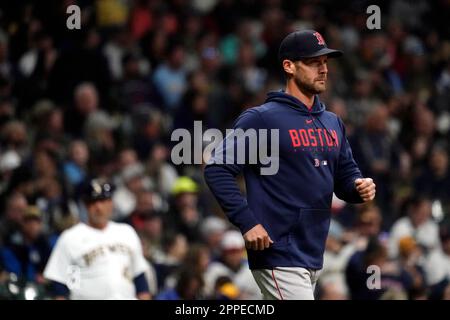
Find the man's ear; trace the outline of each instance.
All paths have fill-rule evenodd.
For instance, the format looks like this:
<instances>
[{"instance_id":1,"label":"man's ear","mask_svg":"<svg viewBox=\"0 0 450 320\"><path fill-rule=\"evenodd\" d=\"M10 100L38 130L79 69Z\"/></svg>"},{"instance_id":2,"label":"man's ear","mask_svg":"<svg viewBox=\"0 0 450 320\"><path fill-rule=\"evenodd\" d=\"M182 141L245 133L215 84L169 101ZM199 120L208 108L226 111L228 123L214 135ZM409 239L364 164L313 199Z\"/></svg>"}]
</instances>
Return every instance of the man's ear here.
<instances>
[{"instance_id":1,"label":"man's ear","mask_svg":"<svg viewBox=\"0 0 450 320\"><path fill-rule=\"evenodd\" d=\"M283 69L286 74L293 75L295 72L295 65L291 60L285 59L282 63Z\"/></svg>"}]
</instances>

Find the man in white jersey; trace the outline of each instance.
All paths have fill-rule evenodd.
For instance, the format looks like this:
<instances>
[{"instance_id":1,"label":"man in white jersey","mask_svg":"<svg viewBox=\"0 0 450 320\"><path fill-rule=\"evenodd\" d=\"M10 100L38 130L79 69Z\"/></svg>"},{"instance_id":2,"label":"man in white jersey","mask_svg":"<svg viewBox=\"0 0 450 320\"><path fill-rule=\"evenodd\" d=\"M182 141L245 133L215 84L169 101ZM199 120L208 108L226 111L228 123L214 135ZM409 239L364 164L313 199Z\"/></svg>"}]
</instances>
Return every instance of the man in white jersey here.
<instances>
[{"instance_id":1,"label":"man in white jersey","mask_svg":"<svg viewBox=\"0 0 450 320\"><path fill-rule=\"evenodd\" d=\"M112 195L112 187L109 183L95 178L89 182L84 190L84 200L88 213L88 224L80 223L63 232L56 244L44 272L44 277L52 281L53 294L57 298L83 299L150 299L149 289L144 273L148 267L147 263L143 257L140 240L132 227L126 224L109 221L113 210Z\"/></svg>"}]
</instances>

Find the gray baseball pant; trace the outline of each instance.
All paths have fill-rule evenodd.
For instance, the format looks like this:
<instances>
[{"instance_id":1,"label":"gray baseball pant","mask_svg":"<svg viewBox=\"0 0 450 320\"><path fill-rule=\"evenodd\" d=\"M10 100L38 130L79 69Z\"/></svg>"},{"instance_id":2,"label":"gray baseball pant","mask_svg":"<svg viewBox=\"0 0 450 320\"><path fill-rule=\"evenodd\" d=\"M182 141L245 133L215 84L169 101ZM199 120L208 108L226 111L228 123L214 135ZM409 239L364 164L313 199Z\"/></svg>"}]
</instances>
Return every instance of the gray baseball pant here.
<instances>
[{"instance_id":1,"label":"gray baseball pant","mask_svg":"<svg viewBox=\"0 0 450 320\"><path fill-rule=\"evenodd\" d=\"M257 269L252 271L254 278L262 293L264 300L314 300L314 291L321 270L315 270L298 267L277 267L272 269Z\"/></svg>"}]
</instances>

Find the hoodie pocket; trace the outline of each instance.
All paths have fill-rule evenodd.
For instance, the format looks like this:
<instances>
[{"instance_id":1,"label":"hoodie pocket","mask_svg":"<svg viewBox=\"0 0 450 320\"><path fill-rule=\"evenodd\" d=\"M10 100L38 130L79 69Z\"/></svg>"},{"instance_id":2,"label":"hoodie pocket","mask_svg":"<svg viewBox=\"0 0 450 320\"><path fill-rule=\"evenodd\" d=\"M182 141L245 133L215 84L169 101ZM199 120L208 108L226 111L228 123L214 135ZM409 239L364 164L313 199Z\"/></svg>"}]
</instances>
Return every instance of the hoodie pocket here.
<instances>
[{"instance_id":1,"label":"hoodie pocket","mask_svg":"<svg viewBox=\"0 0 450 320\"><path fill-rule=\"evenodd\" d=\"M299 216L298 207L294 208L290 208L265 217L264 225L270 237L274 242L270 247L274 248L279 247L284 247L290 245L290 233L294 225L297 224Z\"/></svg>"},{"instance_id":2,"label":"hoodie pocket","mask_svg":"<svg viewBox=\"0 0 450 320\"><path fill-rule=\"evenodd\" d=\"M290 233L290 244L295 246L302 252L308 255L318 257L318 258L322 256L325 248L325 244L330 224L330 209L306 209L304 208L300 210L298 222L293 227Z\"/></svg>"},{"instance_id":3,"label":"hoodie pocket","mask_svg":"<svg viewBox=\"0 0 450 320\"><path fill-rule=\"evenodd\" d=\"M290 238L291 240L290 234L288 234L286 235L281 237L273 243L270 247L271 248L282 248L287 246L290 245Z\"/></svg>"}]
</instances>

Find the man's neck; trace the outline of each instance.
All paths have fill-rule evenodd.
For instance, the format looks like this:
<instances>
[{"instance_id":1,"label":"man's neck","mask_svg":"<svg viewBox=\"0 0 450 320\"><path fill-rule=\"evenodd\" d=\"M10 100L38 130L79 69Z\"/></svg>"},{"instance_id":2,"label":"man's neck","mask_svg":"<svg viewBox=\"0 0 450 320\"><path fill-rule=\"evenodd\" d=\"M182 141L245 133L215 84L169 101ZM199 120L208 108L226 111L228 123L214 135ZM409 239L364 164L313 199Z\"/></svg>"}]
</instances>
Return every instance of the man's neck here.
<instances>
[{"instance_id":1,"label":"man's neck","mask_svg":"<svg viewBox=\"0 0 450 320\"><path fill-rule=\"evenodd\" d=\"M285 92L295 97L308 107L308 109L311 109L313 105L314 101L314 94L301 91L301 89L292 81L288 81L286 87Z\"/></svg>"},{"instance_id":2,"label":"man's neck","mask_svg":"<svg viewBox=\"0 0 450 320\"><path fill-rule=\"evenodd\" d=\"M95 224L89 221L88 222L88 226L90 226L90 227L98 230L102 230L106 229L107 225L108 227L108 222L103 224Z\"/></svg>"}]
</instances>

